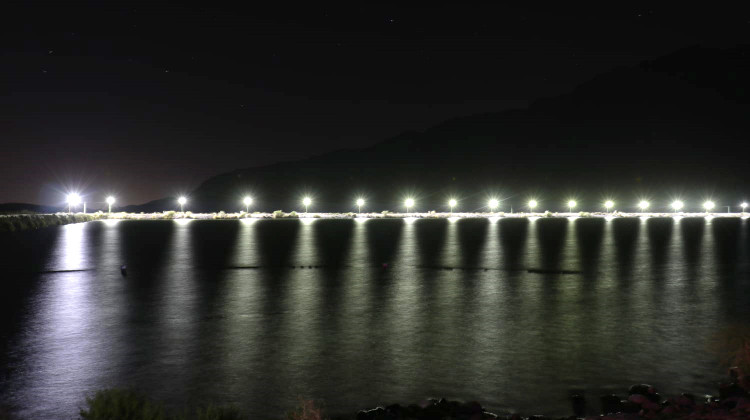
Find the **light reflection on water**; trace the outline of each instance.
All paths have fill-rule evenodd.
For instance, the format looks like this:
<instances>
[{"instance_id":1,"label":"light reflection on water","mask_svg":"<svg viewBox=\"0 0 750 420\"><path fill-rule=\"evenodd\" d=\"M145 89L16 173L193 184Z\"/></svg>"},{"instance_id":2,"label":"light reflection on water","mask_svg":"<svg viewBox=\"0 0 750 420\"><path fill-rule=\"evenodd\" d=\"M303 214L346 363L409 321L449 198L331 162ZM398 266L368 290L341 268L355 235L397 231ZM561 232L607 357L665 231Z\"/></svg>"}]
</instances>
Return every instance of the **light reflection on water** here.
<instances>
[{"instance_id":1,"label":"light reflection on water","mask_svg":"<svg viewBox=\"0 0 750 420\"><path fill-rule=\"evenodd\" d=\"M412 403L429 396L477 400L491 409L568 415L567 393L572 389L585 390L592 400L602 393L621 392L633 382L653 382L666 394L713 391L711 382L724 374L707 348L710 333L728 321L750 320L748 300L750 260L746 219L687 218L609 219L574 218L500 219L327 220L151 221L92 222L2 236L10 279L3 287L3 309L2 402L26 417L68 417L74 415L86 394L106 386L136 387L171 403L236 403L257 416L282 416L301 396L324 400L331 413L347 413L384 403ZM121 264L128 264L127 277L119 273ZM549 401L540 411L538 401Z\"/></svg>"}]
</instances>

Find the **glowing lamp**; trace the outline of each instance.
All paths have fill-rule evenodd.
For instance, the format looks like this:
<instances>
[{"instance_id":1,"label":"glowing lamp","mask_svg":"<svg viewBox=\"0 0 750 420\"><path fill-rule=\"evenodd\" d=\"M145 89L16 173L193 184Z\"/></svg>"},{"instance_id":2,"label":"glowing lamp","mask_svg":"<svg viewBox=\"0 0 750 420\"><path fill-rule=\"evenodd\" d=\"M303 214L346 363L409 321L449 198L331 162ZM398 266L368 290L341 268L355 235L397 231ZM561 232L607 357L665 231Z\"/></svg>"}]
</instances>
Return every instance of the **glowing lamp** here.
<instances>
[{"instance_id":1,"label":"glowing lamp","mask_svg":"<svg viewBox=\"0 0 750 420\"><path fill-rule=\"evenodd\" d=\"M404 203L404 204L406 208L406 212L409 213L409 209L414 206L415 202L414 199L410 198L407 198Z\"/></svg>"},{"instance_id":2,"label":"glowing lamp","mask_svg":"<svg viewBox=\"0 0 750 420\"><path fill-rule=\"evenodd\" d=\"M528 206L532 211L537 207L538 203L537 201L532 199L528 202Z\"/></svg>"},{"instance_id":3,"label":"glowing lamp","mask_svg":"<svg viewBox=\"0 0 750 420\"><path fill-rule=\"evenodd\" d=\"M604 204L604 205L608 212L614 205L614 202L611 200L607 200Z\"/></svg>"},{"instance_id":4,"label":"glowing lamp","mask_svg":"<svg viewBox=\"0 0 750 420\"><path fill-rule=\"evenodd\" d=\"M356 200L356 204L358 208L358 212L361 213L361 207L365 204L365 200L363 198L359 198Z\"/></svg>"},{"instance_id":5,"label":"glowing lamp","mask_svg":"<svg viewBox=\"0 0 750 420\"><path fill-rule=\"evenodd\" d=\"M488 203L488 205L491 211L493 211L498 207L499 203L500 202L496 199L490 199Z\"/></svg>"},{"instance_id":6,"label":"glowing lamp","mask_svg":"<svg viewBox=\"0 0 750 420\"><path fill-rule=\"evenodd\" d=\"M71 212L71 208L74 208L81 203L81 198L79 194L75 193L71 193L67 195L66 199L69 206L69 213Z\"/></svg>"},{"instance_id":7,"label":"glowing lamp","mask_svg":"<svg viewBox=\"0 0 750 420\"><path fill-rule=\"evenodd\" d=\"M650 205L649 201L641 200L638 205L638 207L642 210L640 211L645 211Z\"/></svg>"},{"instance_id":8,"label":"glowing lamp","mask_svg":"<svg viewBox=\"0 0 750 420\"><path fill-rule=\"evenodd\" d=\"M108 205L108 212L111 213L111 208L112 206L115 202L115 198L112 196L108 196L105 201Z\"/></svg>"},{"instance_id":9,"label":"glowing lamp","mask_svg":"<svg viewBox=\"0 0 750 420\"><path fill-rule=\"evenodd\" d=\"M448 204L449 204L451 214L453 210L453 209L457 204L457 200L455 199L450 199Z\"/></svg>"},{"instance_id":10,"label":"glowing lamp","mask_svg":"<svg viewBox=\"0 0 750 420\"><path fill-rule=\"evenodd\" d=\"M680 200L676 200L671 205L674 211L678 211L682 209L684 207L684 203Z\"/></svg>"},{"instance_id":11,"label":"glowing lamp","mask_svg":"<svg viewBox=\"0 0 750 420\"><path fill-rule=\"evenodd\" d=\"M312 202L311 198L309 197L304 197L302 201L302 202L305 207L305 213L309 212L308 211L308 207Z\"/></svg>"},{"instance_id":12,"label":"glowing lamp","mask_svg":"<svg viewBox=\"0 0 750 420\"><path fill-rule=\"evenodd\" d=\"M177 199L179 206L180 204L181 212L185 211L184 210L184 206L187 202L187 198L183 196L182 196Z\"/></svg>"},{"instance_id":13,"label":"glowing lamp","mask_svg":"<svg viewBox=\"0 0 750 420\"><path fill-rule=\"evenodd\" d=\"M577 203L575 200L569 200L567 204L568 204L569 210L571 213L572 211L572 209L576 207Z\"/></svg>"},{"instance_id":14,"label":"glowing lamp","mask_svg":"<svg viewBox=\"0 0 750 420\"><path fill-rule=\"evenodd\" d=\"M703 205L703 206L707 213L715 207L715 203L711 201L706 201Z\"/></svg>"},{"instance_id":15,"label":"glowing lamp","mask_svg":"<svg viewBox=\"0 0 750 420\"><path fill-rule=\"evenodd\" d=\"M249 213L249 207L253 202L253 201L252 197L246 196L243 199L243 203L246 207L246 213Z\"/></svg>"}]
</instances>

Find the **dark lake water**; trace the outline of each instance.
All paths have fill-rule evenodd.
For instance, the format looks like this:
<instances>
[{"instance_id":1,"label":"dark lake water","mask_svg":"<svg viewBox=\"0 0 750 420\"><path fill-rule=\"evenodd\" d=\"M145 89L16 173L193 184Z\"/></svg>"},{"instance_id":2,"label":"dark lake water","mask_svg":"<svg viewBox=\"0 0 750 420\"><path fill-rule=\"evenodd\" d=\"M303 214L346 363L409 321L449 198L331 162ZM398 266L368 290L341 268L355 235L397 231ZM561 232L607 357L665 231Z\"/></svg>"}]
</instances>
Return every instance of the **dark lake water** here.
<instances>
[{"instance_id":1,"label":"dark lake water","mask_svg":"<svg viewBox=\"0 0 750 420\"><path fill-rule=\"evenodd\" d=\"M595 408L599 394L624 391L630 383L651 382L664 394L711 392L726 372L708 349L714 330L732 321L750 321L750 243L747 219L655 218L650 219L601 219L399 220L145 221L95 222L0 235L3 259L0 308L0 402L25 418L71 418L90 392L105 387L133 387L172 404L235 403L259 418L282 417L302 397L324 401L330 413L347 413L385 403L412 403L431 397L480 401L488 409L569 415L569 391L584 390ZM120 274L120 264L128 264L127 278Z\"/></svg>"}]
</instances>

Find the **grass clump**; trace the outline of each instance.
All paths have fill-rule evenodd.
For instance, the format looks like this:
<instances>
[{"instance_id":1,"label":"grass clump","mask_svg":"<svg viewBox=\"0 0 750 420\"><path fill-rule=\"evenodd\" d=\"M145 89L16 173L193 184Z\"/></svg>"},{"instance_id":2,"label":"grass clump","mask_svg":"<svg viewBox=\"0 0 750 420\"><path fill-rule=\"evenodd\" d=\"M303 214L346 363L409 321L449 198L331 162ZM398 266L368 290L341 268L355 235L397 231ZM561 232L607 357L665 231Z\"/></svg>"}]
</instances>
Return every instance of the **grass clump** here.
<instances>
[{"instance_id":1,"label":"grass clump","mask_svg":"<svg viewBox=\"0 0 750 420\"><path fill-rule=\"evenodd\" d=\"M86 398L86 408L82 408L79 413L80 419L89 420L163 420L170 419L162 404L150 400L134 391L117 389L107 389L98 391L92 396Z\"/></svg>"},{"instance_id":2,"label":"grass clump","mask_svg":"<svg viewBox=\"0 0 750 420\"><path fill-rule=\"evenodd\" d=\"M324 420L323 409L316 404L314 400L304 399L300 399L298 407L295 410L288 413L287 418L289 420Z\"/></svg>"},{"instance_id":3,"label":"grass clump","mask_svg":"<svg viewBox=\"0 0 750 420\"><path fill-rule=\"evenodd\" d=\"M239 409L232 406L213 406L200 407L193 410L187 410L180 414L176 414L167 410L162 403L156 402L134 391L119 389L104 389L96 392L93 396L86 398L86 408L79 409L80 420L249 420L248 416Z\"/></svg>"},{"instance_id":4,"label":"grass clump","mask_svg":"<svg viewBox=\"0 0 750 420\"><path fill-rule=\"evenodd\" d=\"M194 416L185 416L180 419L189 420L242 420L249 419L242 411L235 407L230 406L226 407L218 406L209 406L207 407L197 409Z\"/></svg>"}]
</instances>

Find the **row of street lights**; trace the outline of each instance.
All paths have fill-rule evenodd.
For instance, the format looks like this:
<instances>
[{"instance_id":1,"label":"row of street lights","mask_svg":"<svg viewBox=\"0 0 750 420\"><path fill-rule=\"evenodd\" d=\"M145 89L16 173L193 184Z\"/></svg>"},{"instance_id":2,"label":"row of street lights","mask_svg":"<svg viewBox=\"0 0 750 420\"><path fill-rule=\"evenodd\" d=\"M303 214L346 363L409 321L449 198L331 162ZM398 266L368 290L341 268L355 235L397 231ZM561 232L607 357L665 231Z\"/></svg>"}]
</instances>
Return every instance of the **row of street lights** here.
<instances>
[{"instance_id":1,"label":"row of street lights","mask_svg":"<svg viewBox=\"0 0 750 420\"><path fill-rule=\"evenodd\" d=\"M80 204L82 200L79 194L72 193L67 196L69 212ZM684 204L680 199L671 203L671 208L676 212L680 211L684 208ZM415 204L414 198L405 198L404 205L408 214ZM491 212L495 211L499 205L499 200L493 198L488 201L488 206ZM702 204L707 213L711 211L716 207L714 201L706 201ZM245 196L242 201L245 206L248 213L250 207L253 203L253 197ZM306 214L313 201L308 195L302 199ZM649 202L645 200L641 200L638 204L639 210L644 211L651 207ZM527 204L528 209L533 212L538 207L538 201L531 199ZM184 213L184 206L187 202L187 197L180 196L177 201L180 206L180 211ZM606 200L603 204L607 212L611 211L615 205L614 201L610 200ZM355 203L360 214L366 201L362 198L358 198ZM114 196L107 196L106 201L109 213L115 201ZM458 200L451 198L448 202L451 214L458 204ZM574 200L569 200L567 204L571 214L578 203ZM740 206L744 214L748 205L745 201Z\"/></svg>"}]
</instances>

